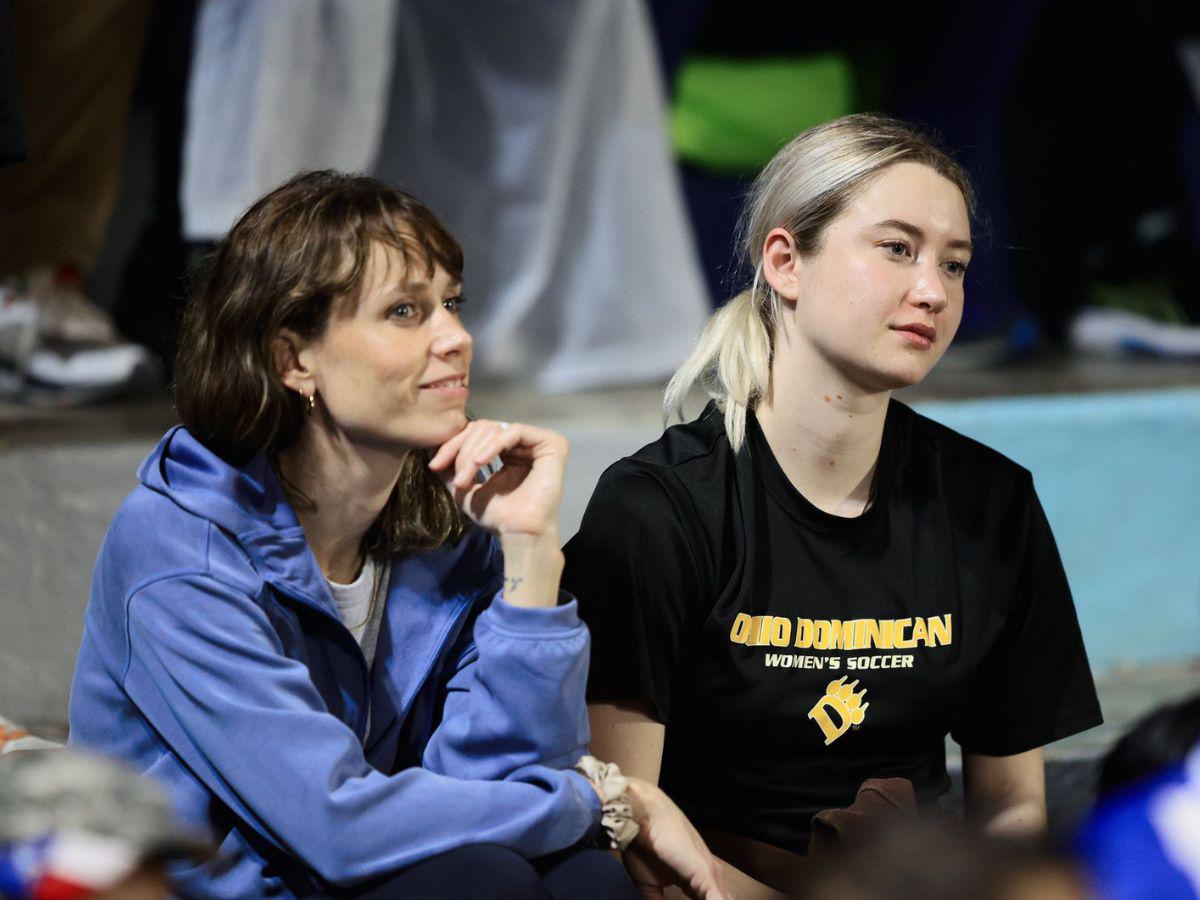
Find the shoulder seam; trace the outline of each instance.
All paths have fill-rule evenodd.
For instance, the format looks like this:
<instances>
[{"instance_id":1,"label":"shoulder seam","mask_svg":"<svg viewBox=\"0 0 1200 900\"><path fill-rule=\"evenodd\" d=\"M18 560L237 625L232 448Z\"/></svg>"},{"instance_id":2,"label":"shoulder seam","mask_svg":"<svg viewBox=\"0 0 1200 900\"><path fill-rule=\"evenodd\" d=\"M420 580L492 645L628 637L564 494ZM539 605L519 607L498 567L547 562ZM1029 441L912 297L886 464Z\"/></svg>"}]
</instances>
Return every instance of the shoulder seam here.
<instances>
[{"instance_id":1,"label":"shoulder seam","mask_svg":"<svg viewBox=\"0 0 1200 900\"><path fill-rule=\"evenodd\" d=\"M119 683L124 684L131 661L132 654L130 630L130 607L134 599L144 590L155 584L174 579L195 576L218 581L212 573L210 563L212 536L215 525L210 521L206 521L203 555L203 567L189 567L149 576L130 588L124 600L125 612L125 657Z\"/></svg>"},{"instance_id":2,"label":"shoulder seam","mask_svg":"<svg viewBox=\"0 0 1200 900\"><path fill-rule=\"evenodd\" d=\"M694 524L700 517L695 508L689 492L676 472L675 465L668 466L651 463L646 463L639 466L639 470L656 482L666 499L670 503L684 533L687 537L687 544L694 572L705 574L706 587L711 588L712 577L711 566L702 566L699 561L709 555L697 552L697 536ZM682 493L686 499L689 509L683 510L677 497L677 493ZM618 462L642 463L631 457L627 457ZM705 546L702 539L699 547ZM669 480L671 485L665 484Z\"/></svg>"},{"instance_id":3,"label":"shoulder seam","mask_svg":"<svg viewBox=\"0 0 1200 900\"><path fill-rule=\"evenodd\" d=\"M207 569L182 569L153 576L145 579L129 591L124 599L125 613L125 658L120 677L120 683L124 684L131 661L132 654L131 649L132 644L130 632L130 616L129 611L133 601L141 592L154 585L167 581L192 576L198 576L215 580Z\"/></svg>"},{"instance_id":4,"label":"shoulder seam","mask_svg":"<svg viewBox=\"0 0 1200 900\"><path fill-rule=\"evenodd\" d=\"M723 426L714 432L701 448L681 459L673 461L669 464L661 463L643 458L641 454L645 447L634 454L624 457L620 461L634 462L655 470L671 471L680 466L702 457L712 452L716 442L726 435ZM694 423L679 423L666 429L658 440L662 440L668 432L675 428L683 427ZM646 447L651 446L659 441L656 441Z\"/></svg>"},{"instance_id":5,"label":"shoulder seam","mask_svg":"<svg viewBox=\"0 0 1200 900\"><path fill-rule=\"evenodd\" d=\"M934 439L943 440L956 446L977 452L988 458L994 463L1008 467L1031 478L1029 469L1002 452L977 439L964 434L939 421L910 408L909 412L913 415L915 424L927 433L933 432Z\"/></svg>"}]
</instances>

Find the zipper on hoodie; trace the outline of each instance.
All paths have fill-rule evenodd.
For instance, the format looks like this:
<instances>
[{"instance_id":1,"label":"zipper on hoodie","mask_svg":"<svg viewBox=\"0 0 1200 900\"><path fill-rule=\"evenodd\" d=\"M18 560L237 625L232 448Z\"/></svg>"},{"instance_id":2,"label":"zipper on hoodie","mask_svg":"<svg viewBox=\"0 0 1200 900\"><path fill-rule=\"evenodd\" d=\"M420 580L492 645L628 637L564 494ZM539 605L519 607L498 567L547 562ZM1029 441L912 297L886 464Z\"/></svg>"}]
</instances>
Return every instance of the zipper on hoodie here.
<instances>
[{"instance_id":1,"label":"zipper on hoodie","mask_svg":"<svg viewBox=\"0 0 1200 900\"><path fill-rule=\"evenodd\" d=\"M367 742L372 691L371 690L371 671L361 646L339 616L326 609L325 606L306 596L299 596L272 582L268 582L269 586L279 597L300 603L309 608L315 610L334 625L353 646L359 665L364 702L353 726L360 744L365 748Z\"/></svg>"},{"instance_id":2,"label":"zipper on hoodie","mask_svg":"<svg viewBox=\"0 0 1200 900\"><path fill-rule=\"evenodd\" d=\"M402 709L406 709L410 707L415 697L427 680L447 643L447 639L451 630L456 628L474 605L473 598L466 600L449 620L436 639L432 644L432 649L426 659L420 675L408 695L403 698Z\"/></svg>"},{"instance_id":3,"label":"zipper on hoodie","mask_svg":"<svg viewBox=\"0 0 1200 900\"><path fill-rule=\"evenodd\" d=\"M410 710L414 700L428 679L446 647L449 634L458 627L474 605L475 597L464 600L460 597L461 604L431 644L432 649L426 657L419 675L409 692L403 697L396 711L399 716Z\"/></svg>"},{"instance_id":4,"label":"zipper on hoodie","mask_svg":"<svg viewBox=\"0 0 1200 900\"><path fill-rule=\"evenodd\" d=\"M344 636L353 646L360 664L365 702L353 726L360 743L366 752L367 748L372 692L372 673L361 647L340 617L307 596L298 596L272 583L271 588L281 596L300 603L319 612L324 618L334 623ZM420 675L397 709L398 715L411 707L413 700L430 675L440 656L450 632L458 626L474 605L479 595L459 599L462 605L450 618L437 637L431 644L431 650L424 662Z\"/></svg>"},{"instance_id":5,"label":"zipper on hoodie","mask_svg":"<svg viewBox=\"0 0 1200 900\"><path fill-rule=\"evenodd\" d=\"M358 654L358 658L361 663L360 670L363 674L364 693L365 701L360 712L359 721L357 731L360 743L365 751L369 733L369 728L372 700L372 685L371 668L368 664L365 655L361 647L343 623L341 623L343 629L354 644Z\"/></svg>"},{"instance_id":6,"label":"zipper on hoodie","mask_svg":"<svg viewBox=\"0 0 1200 900\"><path fill-rule=\"evenodd\" d=\"M346 638L353 645L362 678L364 702L361 706L355 728L359 741L365 751L368 738L372 698L372 685L371 668L367 661L361 646L339 616L334 619Z\"/></svg>"}]
</instances>

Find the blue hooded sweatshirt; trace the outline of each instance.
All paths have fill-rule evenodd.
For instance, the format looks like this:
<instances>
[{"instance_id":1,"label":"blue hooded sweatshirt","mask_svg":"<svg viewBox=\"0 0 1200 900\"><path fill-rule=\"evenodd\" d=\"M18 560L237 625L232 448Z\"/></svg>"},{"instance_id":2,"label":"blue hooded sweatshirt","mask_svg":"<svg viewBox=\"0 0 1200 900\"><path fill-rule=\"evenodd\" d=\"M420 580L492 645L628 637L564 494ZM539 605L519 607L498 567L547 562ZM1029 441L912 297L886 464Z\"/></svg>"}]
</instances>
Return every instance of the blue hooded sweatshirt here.
<instances>
[{"instance_id":1,"label":"blue hooded sweatshirt","mask_svg":"<svg viewBox=\"0 0 1200 900\"><path fill-rule=\"evenodd\" d=\"M229 466L181 427L170 430L139 470L139 483L113 521L97 560L70 702L70 743L121 759L165 784L183 820L208 830L221 850L216 861L171 871L185 897L291 897L378 877L459 846L484 843L502 845L531 859L573 845L599 826L599 800L585 778L569 770L589 742L584 695L590 639L572 600L554 608L511 607L498 594L502 561L494 539L476 527L455 544L394 559L374 665L369 671L359 645L342 623L326 582L269 463L261 455L240 469Z\"/></svg>"}]
</instances>

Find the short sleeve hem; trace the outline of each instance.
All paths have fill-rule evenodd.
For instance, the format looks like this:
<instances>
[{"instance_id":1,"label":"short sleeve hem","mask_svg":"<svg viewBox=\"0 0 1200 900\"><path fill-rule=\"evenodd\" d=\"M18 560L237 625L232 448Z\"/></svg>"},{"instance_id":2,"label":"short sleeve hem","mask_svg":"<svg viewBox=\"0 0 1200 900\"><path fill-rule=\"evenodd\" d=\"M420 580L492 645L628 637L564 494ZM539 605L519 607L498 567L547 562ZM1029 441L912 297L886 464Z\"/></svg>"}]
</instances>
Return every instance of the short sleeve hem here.
<instances>
[{"instance_id":1,"label":"short sleeve hem","mask_svg":"<svg viewBox=\"0 0 1200 900\"><path fill-rule=\"evenodd\" d=\"M604 473L588 506L579 532L565 547L564 585L578 597L580 614L590 629L593 649L588 683L588 702L632 702L648 704L658 722L666 723L671 696L677 684L694 626L711 593L704 580L706 554L699 551L696 518L685 488L670 468L653 467L628 458L613 465Z\"/></svg>"},{"instance_id":2,"label":"short sleeve hem","mask_svg":"<svg viewBox=\"0 0 1200 900\"><path fill-rule=\"evenodd\" d=\"M648 696L646 691L630 690L626 691L607 689L593 689L590 685L587 694L587 700L588 704L599 703L610 703L614 704L629 703L639 703L650 707L653 719L660 724L666 725L668 721L669 704L664 700L654 696Z\"/></svg>"},{"instance_id":3,"label":"short sleeve hem","mask_svg":"<svg viewBox=\"0 0 1200 900\"><path fill-rule=\"evenodd\" d=\"M1100 707L1095 704L1088 704L1059 717L1048 727L1010 733L994 740L960 740L952 733L964 753L974 753L992 756L1009 756L1029 751L1092 728L1103 723L1103 717Z\"/></svg>"}]
</instances>

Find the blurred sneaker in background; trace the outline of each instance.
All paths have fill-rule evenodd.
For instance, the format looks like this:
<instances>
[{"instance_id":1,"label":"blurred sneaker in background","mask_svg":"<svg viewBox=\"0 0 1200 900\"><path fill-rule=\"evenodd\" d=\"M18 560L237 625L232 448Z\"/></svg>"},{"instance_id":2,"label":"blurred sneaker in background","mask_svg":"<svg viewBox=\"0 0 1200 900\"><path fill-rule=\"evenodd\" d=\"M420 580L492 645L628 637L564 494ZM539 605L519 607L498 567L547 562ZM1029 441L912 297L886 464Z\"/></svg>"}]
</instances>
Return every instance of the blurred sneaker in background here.
<instances>
[{"instance_id":1,"label":"blurred sneaker in background","mask_svg":"<svg viewBox=\"0 0 1200 900\"><path fill-rule=\"evenodd\" d=\"M22 297L13 283L0 283L0 399L13 398L20 393L29 359L35 347L37 339L37 310L32 302Z\"/></svg>"},{"instance_id":2,"label":"blurred sneaker in background","mask_svg":"<svg viewBox=\"0 0 1200 900\"><path fill-rule=\"evenodd\" d=\"M0 715L0 757L13 753L58 749L63 749L64 745L43 739L30 734L28 730Z\"/></svg>"},{"instance_id":3,"label":"blurred sneaker in background","mask_svg":"<svg viewBox=\"0 0 1200 900\"><path fill-rule=\"evenodd\" d=\"M75 405L134 391L144 390L158 383L159 374L156 360L144 347L121 339L110 317L91 302L84 293L82 277L76 268L64 266L33 271L23 280L11 279L0 287L0 397L33 405Z\"/></svg>"},{"instance_id":4,"label":"blurred sneaker in background","mask_svg":"<svg viewBox=\"0 0 1200 900\"><path fill-rule=\"evenodd\" d=\"M111 318L85 296L83 276L75 266L64 265L56 268L45 267L30 271L25 280L25 289L29 297L35 300L38 308L40 337L45 341L68 345L85 345L114 344L120 339Z\"/></svg>"},{"instance_id":5,"label":"blurred sneaker in background","mask_svg":"<svg viewBox=\"0 0 1200 900\"><path fill-rule=\"evenodd\" d=\"M1132 281L1123 285L1095 284L1090 291L1091 304L1081 310L1072 322L1069 334L1071 345L1079 351L1104 354L1138 354L1180 359L1200 359L1200 323L1192 322L1172 293L1167 280L1154 281Z\"/></svg>"}]
</instances>

